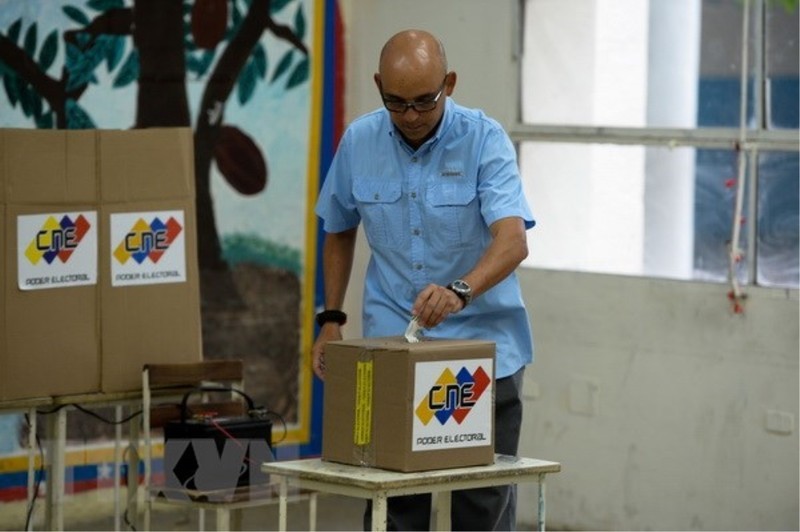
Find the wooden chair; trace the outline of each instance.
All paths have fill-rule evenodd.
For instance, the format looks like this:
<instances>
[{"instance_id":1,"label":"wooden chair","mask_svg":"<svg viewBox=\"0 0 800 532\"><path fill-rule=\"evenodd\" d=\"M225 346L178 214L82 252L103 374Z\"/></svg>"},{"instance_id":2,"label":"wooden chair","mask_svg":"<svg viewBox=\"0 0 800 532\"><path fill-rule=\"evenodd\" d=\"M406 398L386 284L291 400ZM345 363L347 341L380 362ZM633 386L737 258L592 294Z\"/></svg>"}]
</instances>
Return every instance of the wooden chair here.
<instances>
[{"instance_id":1,"label":"wooden chair","mask_svg":"<svg viewBox=\"0 0 800 532\"><path fill-rule=\"evenodd\" d=\"M170 421L181 419L182 409L179 402L187 392L203 387L229 388L243 392L244 373L242 360L216 360L194 363L172 364L146 364L142 371L144 463L144 530L150 530L153 504L168 504L198 509L199 529L204 530L205 510L210 509L216 512L216 530L240 529L242 509L276 503L279 501L277 487L269 482L210 491L171 486L153 482L153 448L162 443L163 437L157 443L153 436L153 429L162 428ZM215 416L241 416L247 413L248 407L239 394L234 391L222 394L206 392L192 394L193 399L197 396L201 403L192 405L192 409L213 412ZM303 492L292 499L309 501L309 531L316 528L316 509L317 501L315 492ZM249 467L261 467L257 463Z\"/></svg>"}]
</instances>

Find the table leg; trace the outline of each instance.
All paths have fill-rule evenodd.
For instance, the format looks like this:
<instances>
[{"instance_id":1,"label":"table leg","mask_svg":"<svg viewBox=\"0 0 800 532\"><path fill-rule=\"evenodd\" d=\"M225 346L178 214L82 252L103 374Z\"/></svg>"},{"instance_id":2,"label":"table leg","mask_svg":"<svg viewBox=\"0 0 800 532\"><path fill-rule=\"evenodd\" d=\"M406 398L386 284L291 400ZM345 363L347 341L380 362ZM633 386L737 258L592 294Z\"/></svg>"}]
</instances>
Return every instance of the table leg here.
<instances>
[{"instance_id":1,"label":"table leg","mask_svg":"<svg viewBox=\"0 0 800 532\"><path fill-rule=\"evenodd\" d=\"M541 532L545 531L546 510L545 491L545 474L541 472L538 476L538 485L539 489L538 494L538 530Z\"/></svg>"},{"instance_id":2,"label":"table leg","mask_svg":"<svg viewBox=\"0 0 800 532\"><path fill-rule=\"evenodd\" d=\"M27 488L27 501L26 510L30 509L35 495L35 491L37 488L35 480L36 472L36 461L37 441L36 436L37 430L37 419L36 408L31 408L28 412L28 424L29 428L28 437L28 465ZM32 515L27 527L28 531L33 530L33 515Z\"/></svg>"},{"instance_id":3,"label":"table leg","mask_svg":"<svg viewBox=\"0 0 800 532\"><path fill-rule=\"evenodd\" d=\"M372 502L372 530L378 532L385 532L387 529L387 511L388 507L387 500L387 494L384 492L377 492L373 495Z\"/></svg>"},{"instance_id":4,"label":"table leg","mask_svg":"<svg viewBox=\"0 0 800 532\"><path fill-rule=\"evenodd\" d=\"M60 408L48 418L48 457L49 467L46 471L47 475L46 486L46 523L45 528L49 530L63 531L63 503L65 484L65 457L66 435L66 408Z\"/></svg>"},{"instance_id":5,"label":"table leg","mask_svg":"<svg viewBox=\"0 0 800 532\"><path fill-rule=\"evenodd\" d=\"M317 493L313 492L309 494L309 532L316 532L317 516Z\"/></svg>"},{"instance_id":6,"label":"table leg","mask_svg":"<svg viewBox=\"0 0 800 532\"><path fill-rule=\"evenodd\" d=\"M228 508L221 507L216 510L216 531L230 531L230 512Z\"/></svg>"},{"instance_id":7,"label":"table leg","mask_svg":"<svg viewBox=\"0 0 800 532\"><path fill-rule=\"evenodd\" d=\"M114 469L113 473L114 481L113 491L114 501L114 531L121 531L121 505L120 501L121 467L122 451L121 447L122 431L121 421L122 417L122 405L115 405L115 429L114 452Z\"/></svg>"},{"instance_id":8,"label":"table leg","mask_svg":"<svg viewBox=\"0 0 800 532\"><path fill-rule=\"evenodd\" d=\"M127 467L127 504L126 509L128 522L132 525L131 528L138 529L140 520L139 517L139 483L140 477L139 473L140 425L141 421L137 416L129 422L129 442L128 447L129 453ZM146 506L146 511L149 511L148 500L148 494L144 493L144 502Z\"/></svg>"},{"instance_id":9,"label":"table leg","mask_svg":"<svg viewBox=\"0 0 800 532\"><path fill-rule=\"evenodd\" d=\"M436 494L436 531L447 531L451 530L451 503L452 499L450 491L441 491Z\"/></svg>"},{"instance_id":10,"label":"table leg","mask_svg":"<svg viewBox=\"0 0 800 532\"><path fill-rule=\"evenodd\" d=\"M288 486L288 477L281 477L280 481L279 516L279 531L284 532L287 530L287 508Z\"/></svg>"}]
</instances>

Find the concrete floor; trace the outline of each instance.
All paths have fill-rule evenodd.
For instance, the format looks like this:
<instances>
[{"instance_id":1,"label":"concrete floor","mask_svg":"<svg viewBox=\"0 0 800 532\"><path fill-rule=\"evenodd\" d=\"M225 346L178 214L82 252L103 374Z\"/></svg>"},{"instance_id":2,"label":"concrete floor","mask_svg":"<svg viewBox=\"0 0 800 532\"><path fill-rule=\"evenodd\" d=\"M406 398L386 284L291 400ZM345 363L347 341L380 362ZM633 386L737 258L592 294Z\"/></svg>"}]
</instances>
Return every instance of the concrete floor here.
<instances>
[{"instance_id":1,"label":"concrete floor","mask_svg":"<svg viewBox=\"0 0 800 532\"><path fill-rule=\"evenodd\" d=\"M98 493L67 496L64 506L64 531L110 531L115 529L113 497L109 497L111 490L100 490L108 493ZM318 499L317 518L317 531L361 530L365 501L361 499L331 495L320 495ZM168 505L155 505L151 529L173 531L198 530L198 511ZM242 517L242 530L278 530L278 504L271 504L263 507L244 509ZM24 530L25 507L21 504L0 504L0 530ZM300 501L288 504L288 530L309 530L308 501ZM44 503L38 502L34 513L33 530L43 530L44 514ZM205 530L214 530L215 520L214 511L205 511ZM120 529L124 531L134 530L124 519L123 514Z\"/></svg>"},{"instance_id":2,"label":"concrete floor","mask_svg":"<svg viewBox=\"0 0 800 532\"><path fill-rule=\"evenodd\" d=\"M113 490L105 489L67 496L63 502L64 531L108 531L115 530ZM317 531L352 531L361 530L365 501L361 499L321 493L318 498L317 519ZM198 511L170 505L155 505L152 522L152 530L181 531L198 530ZM278 530L278 504L243 510L241 530ZM26 508L23 502L0 504L0 531L24 530ZM291 502L288 507L288 529L294 531L309 530L308 501ZM33 519L33 530L44 530L44 503L40 499L36 504ZM205 530L214 530L215 520L214 512L207 510L205 518ZM141 526L135 528L126 523L124 513L120 520L119 531L141 530ZM523 531L536 529L533 524L518 523L517 530Z\"/></svg>"}]
</instances>

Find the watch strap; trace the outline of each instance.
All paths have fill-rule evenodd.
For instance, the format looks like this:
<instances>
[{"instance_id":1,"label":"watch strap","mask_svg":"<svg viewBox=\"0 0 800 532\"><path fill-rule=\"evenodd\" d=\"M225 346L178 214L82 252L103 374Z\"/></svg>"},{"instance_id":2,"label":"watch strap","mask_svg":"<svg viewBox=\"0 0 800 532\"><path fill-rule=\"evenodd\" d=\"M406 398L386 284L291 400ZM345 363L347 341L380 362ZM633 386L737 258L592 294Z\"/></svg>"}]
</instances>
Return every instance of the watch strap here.
<instances>
[{"instance_id":1,"label":"watch strap","mask_svg":"<svg viewBox=\"0 0 800 532\"><path fill-rule=\"evenodd\" d=\"M330 322L334 322L340 325L344 325L347 321L347 314L340 310L329 309L321 312L316 315L316 322L320 327L326 323Z\"/></svg>"}]
</instances>

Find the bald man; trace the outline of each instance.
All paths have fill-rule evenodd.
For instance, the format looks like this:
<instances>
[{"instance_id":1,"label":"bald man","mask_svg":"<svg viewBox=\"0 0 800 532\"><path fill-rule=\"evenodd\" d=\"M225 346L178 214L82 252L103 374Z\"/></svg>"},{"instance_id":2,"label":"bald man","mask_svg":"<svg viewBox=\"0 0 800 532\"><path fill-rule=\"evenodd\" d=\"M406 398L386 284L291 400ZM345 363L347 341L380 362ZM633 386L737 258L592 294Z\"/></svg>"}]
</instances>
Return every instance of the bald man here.
<instances>
[{"instance_id":1,"label":"bald man","mask_svg":"<svg viewBox=\"0 0 800 532\"><path fill-rule=\"evenodd\" d=\"M326 233L323 248L325 310L316 316L320 328L312 352L313 370L321 380L325 377L325 343L341 339L346 317L341 310L351 272L358 225L363 224L371 253L364 282L363 337L401 336L413 316L429 338L488 339L496 343L495 390L495 451L516 456L522 416L521 391L524 367L533 361L533 340L515 269L528 254L525 232L536 224L522 190L514 146L499 124L479 110L464 108L451 99L458 76L448 68L444 47L436 37L422 30L405 30L391 37L382 48L374 81L384 106L353 121L343 136L321 190L316 209ZM502 487L454 492L452 500L453 530L514 530L516 495L514 488ZM430 494L390 498L388 527L394 530L428 530L431 504ZM369 528L369 505L365 514L365 527Z\"/></svg>"}]
</instances>

